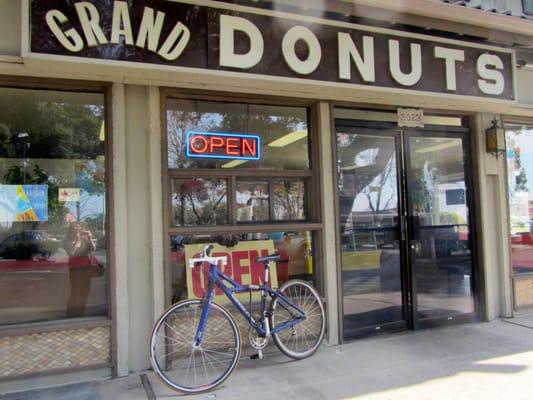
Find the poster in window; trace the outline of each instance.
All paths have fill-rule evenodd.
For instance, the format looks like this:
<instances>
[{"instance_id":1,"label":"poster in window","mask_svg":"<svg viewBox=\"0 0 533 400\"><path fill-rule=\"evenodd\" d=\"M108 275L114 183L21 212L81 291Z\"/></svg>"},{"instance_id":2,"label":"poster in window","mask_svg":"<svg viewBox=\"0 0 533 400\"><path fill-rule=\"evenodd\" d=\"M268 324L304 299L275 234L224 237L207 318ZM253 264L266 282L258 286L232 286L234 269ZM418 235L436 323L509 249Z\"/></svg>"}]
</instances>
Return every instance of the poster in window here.
<instances>
[{"instance_id":1,"label":"poster in window","mask_svg":"<svg viewBox=\"0 0 533 400\"><path fill-rule=\"evenodd\" d=\"M271 254L275 251L273 240L240 241L235 247L227 247L217 244L214 245L211 255L218 257L224 256L228 257L228 263L224 266L218 266L222 271L237 282L242 285L252 284L259 285L263 283L264 275L264 268L263 264L257 262L257 258ZM206 290L209 276L209 263L204 263L191 269L187 266L187 295L189 299L202 298ZM206 244L191 244L185 246L185 259L200 257L200 255ZM270 268L270 286L276 288L278 285L276 267L274 263ZM229 301L222 291L216 287L214 301L221 303L228 303ZM235 296L242 301L248 300L249 296L248 292ZM260 293L256 291L253 295L253 300L259 300Z\"/></svg>"},{"instance_id":2,"label":"poster in window","mask_svg":"<svg viewBox=\"0 0 533 400\"><path fill-rule=\"evenodd\" d=\"M0 185L0 222L42 222L48 220L48 185Z\"/></svg>"}]
</instances>

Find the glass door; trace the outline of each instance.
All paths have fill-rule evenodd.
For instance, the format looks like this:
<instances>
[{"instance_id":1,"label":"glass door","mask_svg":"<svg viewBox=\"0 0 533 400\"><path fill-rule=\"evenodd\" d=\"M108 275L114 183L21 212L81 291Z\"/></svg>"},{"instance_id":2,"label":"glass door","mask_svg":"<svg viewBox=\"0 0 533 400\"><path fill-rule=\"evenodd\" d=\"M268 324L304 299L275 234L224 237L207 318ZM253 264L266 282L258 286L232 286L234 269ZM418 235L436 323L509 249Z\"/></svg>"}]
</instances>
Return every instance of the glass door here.
<instances>
[{"instance_id":1,"label":"glass door","mask_svg":"<svg viewBox=\"0 0 533 400\"><path fill-rule=\"evenodd\" d=\"M341 252L341 275L343 299L343 322L345 338L352 337L372 331L406 328L405 290L403 282L405 274L402 269L402 259L403 253L401 236L402 208L399 183L400 169L400 132L353 128L338 129L337 138L338 176Z\"/></svg>"},{"instance_id":2,"label":"glass door","mask_svg":"<svg viewBox=\"0 0 533 400\"><path fill-rule=\"evenodd\" d=\"M468 162L464 136L444 133L410 132L405 134L406 147L405 151L409 220L409 256L412 273L414 327L434 324L440 320L452 320L456 317L474 313L472 244L469 201L470 193L465 166Z\"/></svg>"},{"instance_id":3,"label":"glass door","mask_svg":"<svg viewBox=\"0 0 533 400\"><path fill-rule=\"evenodd\" d=\"M337 170L340 243L340 277L342 294L343 334L346 339L389 330L415 329L454 321L471 320L475 315L472 222L468 146L466 128L441 128L437 130L394 130L383 125L370 129L370 123L358 123L337 126Z\"/></svg>"}]
</instances>

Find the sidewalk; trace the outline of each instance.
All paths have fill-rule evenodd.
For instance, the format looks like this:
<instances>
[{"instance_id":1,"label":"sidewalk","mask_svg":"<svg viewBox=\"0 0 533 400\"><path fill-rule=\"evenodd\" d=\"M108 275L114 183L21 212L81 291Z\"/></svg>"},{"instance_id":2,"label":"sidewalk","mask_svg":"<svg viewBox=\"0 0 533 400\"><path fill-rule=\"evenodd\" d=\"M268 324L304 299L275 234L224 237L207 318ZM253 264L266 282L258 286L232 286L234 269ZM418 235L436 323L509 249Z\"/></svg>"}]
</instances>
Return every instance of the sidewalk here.
<instances>
[{"instance_id":1,"label":"sidewalk","mask_svg":"<svg viewBox=\"0 0 533 400\"><path fill-rule=\"evenodd\" d=\"M151 372L146 373L143 386L140 377L136 376L93 384L93 394L89 395L85 386L84 396L79 388L73 387L69 397L62 397L55 393L49 393L52 397L20 397L5 396L6 400L47 399L62 400L136 400L207 399L228 400L251 399L257 400L286 399L304 399L308 400L329 399L407 400L500 399L533 399L533 316L505 321L498 321L414 332L408 332L355 341L341 346L323 347L311 359L292 361L278 353L270 354L263 360L243 359L234 374L217 390L199 395L182 395L169 389Z\"/></svg>"}]
</instances>

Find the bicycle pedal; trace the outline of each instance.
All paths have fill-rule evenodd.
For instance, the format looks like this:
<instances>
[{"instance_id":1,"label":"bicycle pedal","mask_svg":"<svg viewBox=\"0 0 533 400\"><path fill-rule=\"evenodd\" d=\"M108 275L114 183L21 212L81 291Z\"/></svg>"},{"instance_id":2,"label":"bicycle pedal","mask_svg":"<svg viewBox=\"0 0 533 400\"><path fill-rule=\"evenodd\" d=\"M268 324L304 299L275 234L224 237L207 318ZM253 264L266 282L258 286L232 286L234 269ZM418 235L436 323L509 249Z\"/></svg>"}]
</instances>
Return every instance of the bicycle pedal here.
<instances>
[{"instance_id":1,"label":"bicycle pedal","mask_svg":"<svg viewBox=\"0 0 533 400\"><path fill-rule=\"evenodd\" d=\"M257 354L254 354L250 356L250 359L255 360L259 359L263 359L264 358L263 353L263 352L259 350Z\"/></svg>"}]
</instances>

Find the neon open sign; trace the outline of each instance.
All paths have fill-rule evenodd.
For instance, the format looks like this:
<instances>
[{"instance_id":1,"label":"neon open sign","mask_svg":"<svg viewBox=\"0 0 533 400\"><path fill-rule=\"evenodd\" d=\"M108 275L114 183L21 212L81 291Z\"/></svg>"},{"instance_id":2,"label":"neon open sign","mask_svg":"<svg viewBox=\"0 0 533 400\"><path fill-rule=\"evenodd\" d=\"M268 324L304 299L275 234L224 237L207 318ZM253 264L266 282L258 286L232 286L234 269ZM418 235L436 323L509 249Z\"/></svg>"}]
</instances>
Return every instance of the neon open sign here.
<instances>
[{"instance_id":1,"label":"neon open sign","mask_svg":"<svg viewBox=\"0 0 533 400\"><path fill-rule=\"evenodd\" d=\"M189 131L186 135L186 151L187 157L208 158L234 159L243 160L260 160L260 137L255 135L247 135L243 134Z\"/></svg>"}]
</instances>

